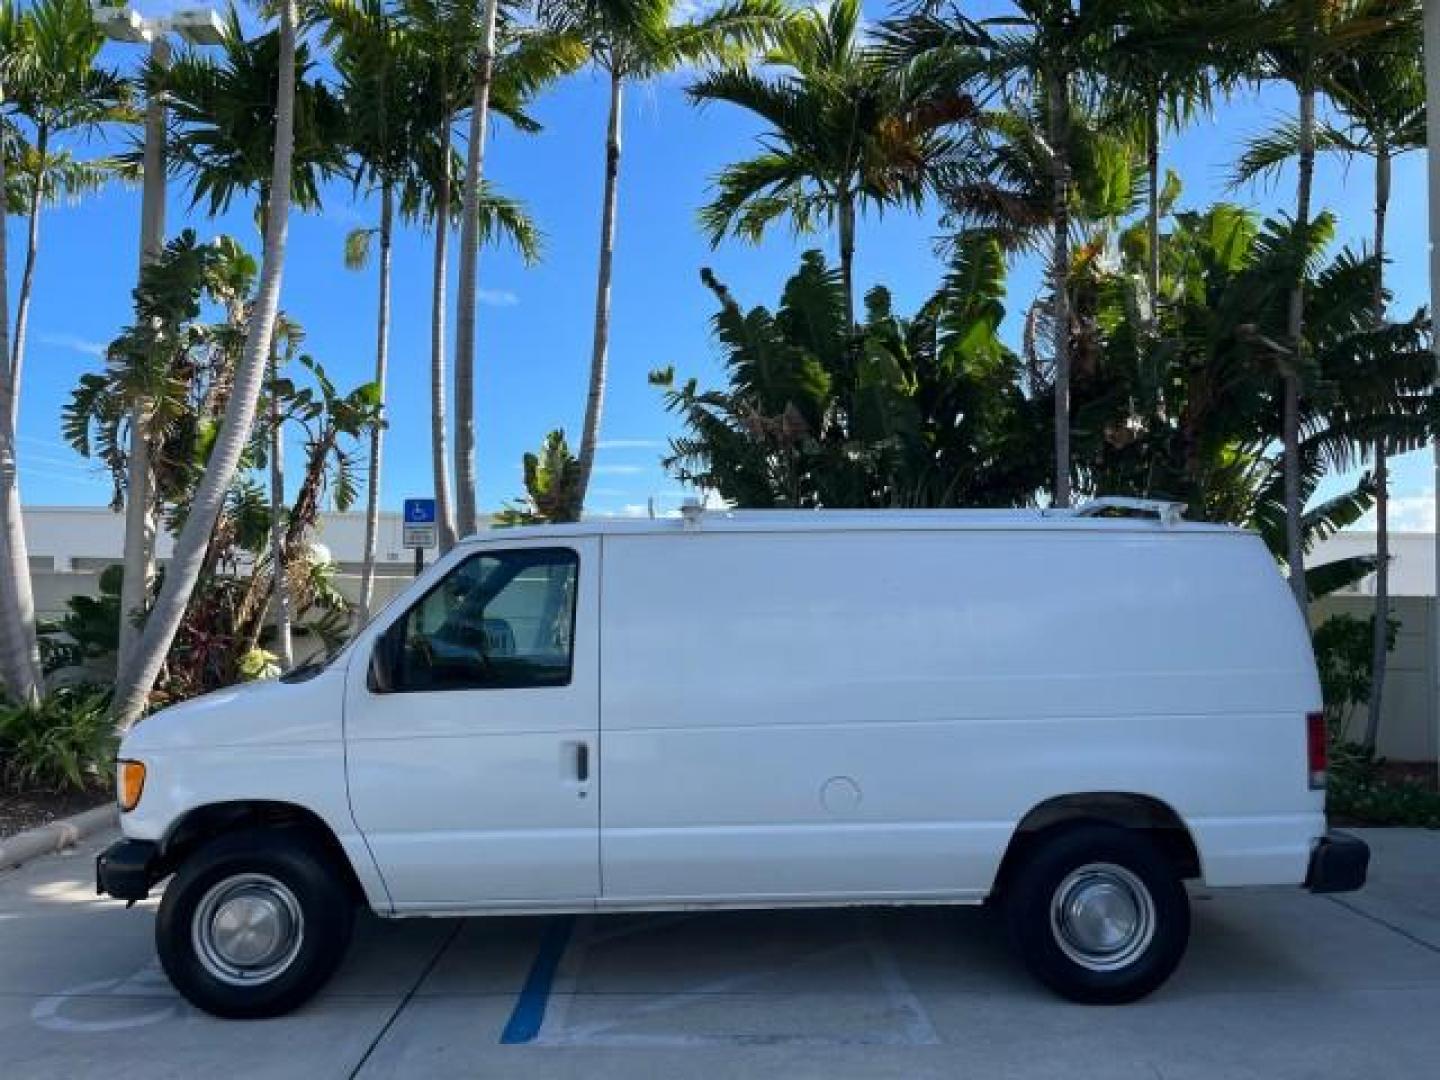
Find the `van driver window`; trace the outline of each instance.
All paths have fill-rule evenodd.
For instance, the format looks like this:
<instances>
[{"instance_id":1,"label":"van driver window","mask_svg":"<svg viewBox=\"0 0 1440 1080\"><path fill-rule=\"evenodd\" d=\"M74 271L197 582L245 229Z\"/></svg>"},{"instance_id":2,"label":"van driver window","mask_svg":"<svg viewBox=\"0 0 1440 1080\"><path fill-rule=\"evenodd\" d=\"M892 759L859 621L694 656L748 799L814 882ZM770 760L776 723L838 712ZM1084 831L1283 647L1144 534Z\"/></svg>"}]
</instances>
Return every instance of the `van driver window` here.
<instances>
[{"instance_id":1,"label":"van driver window","mask_svg":"<svg viewBox=\"0 0 1440 1080\"><path fill-rule=\"evenodd\" d=\"M458 566L409 611L395 631L403 635L395 650L395 687L398 691L430 691L564 686L571 679L578 557L569 549L525 549L474 556Z\"/></svg>"}]
</instances>

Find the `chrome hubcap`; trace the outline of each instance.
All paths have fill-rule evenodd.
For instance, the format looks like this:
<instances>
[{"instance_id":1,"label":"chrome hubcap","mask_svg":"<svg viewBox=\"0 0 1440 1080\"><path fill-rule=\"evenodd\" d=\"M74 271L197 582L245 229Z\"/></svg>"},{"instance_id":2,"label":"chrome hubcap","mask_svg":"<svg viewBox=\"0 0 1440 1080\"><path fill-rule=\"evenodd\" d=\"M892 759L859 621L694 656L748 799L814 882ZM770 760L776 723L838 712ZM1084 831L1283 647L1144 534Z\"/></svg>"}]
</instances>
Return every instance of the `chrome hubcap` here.
<instances>
[{"instance_id":1,"label":"chrome hubcap","mask_svg":"<svg viewBox=\"0 0 1440 1080\"><path fill-rule=\"evenodd\" d=\"M1112 864L1088 864L1073 871L1063 879L1053 894L1050 909L1051 928L1058 945L1069 959L1092 971L1112 971L1130 964L1143 954L1153 940L1156 921L1154 903L1148 890L1138 877L1124 867Z\"/></svg>"},{"instance_id":2,"label":"chrome hubcap","mask_svg":"<svg viewBox=\"0 0 1440 1080\"><path fill-rule=\"evenodd\" d=\"M242 874L225 879L210 888L196 908L192 923L192 940L198 960L213 977L232 985L253 985L275 979L293 963L303 941L303 916L294 892L275 878L261 874Z\"/></svg>"}]
</instances>

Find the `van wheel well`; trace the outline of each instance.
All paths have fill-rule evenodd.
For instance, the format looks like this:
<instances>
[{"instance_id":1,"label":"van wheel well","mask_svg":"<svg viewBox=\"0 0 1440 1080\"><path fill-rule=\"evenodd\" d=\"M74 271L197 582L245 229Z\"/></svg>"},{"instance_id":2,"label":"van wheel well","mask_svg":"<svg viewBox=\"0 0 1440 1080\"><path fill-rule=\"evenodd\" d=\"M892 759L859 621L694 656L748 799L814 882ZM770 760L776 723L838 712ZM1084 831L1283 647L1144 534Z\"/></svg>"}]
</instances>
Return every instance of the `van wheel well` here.
<instances>
[{"instance_id":1,"label":"van wheel well","mask_svg":"<svg viewBox=\"0 0 1440 1080\"><path fill-rule=\"evenodd\" d=\"M172 873L198 848L219 836L243 829L256 828L288 833L298 842L328 858L342 876L347 889L357 901L364 902L365 894L347 855L330 827L313 811L295 804L273 801L245 800L210 804L192 809L172 825L161 844L162 873Z\"/></svg>"},{"instance_id":2,"label":"van wheel well","mask_svg":"<svg viewBox=\"0 0 1440 1080\"><path fill-rule=\"evenodd\" d=\"M991 895L999 895L1036 846L1055 833L1082 824L1108 824L1142 831L1170 861L1181 879L1196 879L1202 876L1201 860L1192 836L1177 813L1165 803L1151 796L1121 792L1095 792L1066 795L1046 800L1029 811L1016 827L999 868Z\"/></svg>"}]
</instances>

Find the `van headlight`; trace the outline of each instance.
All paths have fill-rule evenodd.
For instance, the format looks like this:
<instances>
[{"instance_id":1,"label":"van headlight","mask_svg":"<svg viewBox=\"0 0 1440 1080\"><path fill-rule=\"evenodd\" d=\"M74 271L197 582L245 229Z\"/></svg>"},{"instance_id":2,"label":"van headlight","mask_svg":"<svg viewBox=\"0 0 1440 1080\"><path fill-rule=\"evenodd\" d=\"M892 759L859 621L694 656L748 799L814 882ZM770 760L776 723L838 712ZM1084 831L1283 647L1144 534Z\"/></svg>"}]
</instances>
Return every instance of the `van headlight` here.
<instances>
[{"instance_id":1,"label":"van headlight","mask_svg":"<svg viewBox=\"0 0 1440 1080\"><path fill-rule=\"evenodd\" d=\"M138 805L143 793L146 776L146 768L143 762L135 760L118 760L117 765L117 798L120 810L126 812L133 810Z\"/></svg>"}]
</instances>

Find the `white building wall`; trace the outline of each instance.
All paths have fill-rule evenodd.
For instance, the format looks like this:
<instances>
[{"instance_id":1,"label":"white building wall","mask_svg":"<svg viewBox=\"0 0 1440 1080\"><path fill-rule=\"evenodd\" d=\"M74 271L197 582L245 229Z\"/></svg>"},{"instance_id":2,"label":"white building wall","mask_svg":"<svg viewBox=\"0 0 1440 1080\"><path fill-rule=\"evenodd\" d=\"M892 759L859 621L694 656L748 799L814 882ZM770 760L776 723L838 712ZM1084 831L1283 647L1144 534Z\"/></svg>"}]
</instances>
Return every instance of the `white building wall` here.
<instances>
[{"instance_id":1,"label":"white building wall","mask_svg":"<svg viewBox=\"0 0 1440 1080\"><path fill-rule=\"evenodd\" d=\"M1391 532L1390 539L1392 555L1390 567L1390 592L1392 596L1435 596L1435 537L1433 533L1411 532ZM1353 556L1373 554L1375 550L1375 534L1371 532L1342 531L1317 544L1307 558L1307 566L1315 566ZM1344 592L1351 594L1373 595L1375 586L1373 574Z\"/></svg>"},{"instance_id":2,"label":"white building wall","mask_svg":"<svg viewBox=\"0 0 1440 1080\"><path fill-rule=\"evenodd\" d=\"M88 569L121 560L124 536L124 515L99 507L29 507L24 511L27 541L32 560L59 572ZM317 539L329 549L336 563L359 565L363 560L364 514L322 512ZM393 512L381 512L377 540L378 563L410 566L414 555L402 549L401 515ZM157 538L157 557L163 560L170 556L174 542L163 528Z\"/></svg>"}]
</instances>

